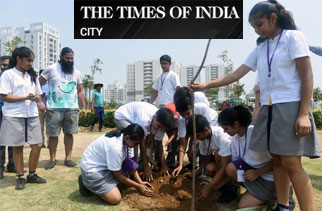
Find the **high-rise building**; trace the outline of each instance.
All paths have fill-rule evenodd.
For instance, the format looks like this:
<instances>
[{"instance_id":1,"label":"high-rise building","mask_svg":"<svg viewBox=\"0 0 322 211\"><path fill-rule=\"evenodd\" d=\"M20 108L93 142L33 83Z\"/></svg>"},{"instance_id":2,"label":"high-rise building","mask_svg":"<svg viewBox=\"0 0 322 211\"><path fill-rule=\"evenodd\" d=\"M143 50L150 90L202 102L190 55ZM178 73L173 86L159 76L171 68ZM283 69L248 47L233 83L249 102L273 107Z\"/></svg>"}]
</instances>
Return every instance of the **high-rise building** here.
<instances>
[{"instance_id":1,"label":"high-rise building","mask_svg":"<svg viewBox=\"0 0 322 211\"><path fill-rule=\"evenodd\" d=\"M127 64L127 102L138 101L147 101L150 99L152 86L158 75L162 72L159 60L139 60L134 63ZM176 64L173 60L170 67L170 70L179 73L180 71L180 66Z\"/></svg>"},{"instance_id":2,"label":"high-rise building","mask_svg":"<svg viewBox=\"0 0 322 211\"><path fill-rule=\"evenodd\" d=\"M223 76L224 75L228 74L228 68L223 65L211 64L206 66L205 67L205 76L206 82L208 82L216 79ZM228 86L224 86L219 88L218 97L220 99L225 99L229 98L230 94L230 87Z\"/></svg>"},{"instance_id":3,"label":"high-rise building","mask_svg":"<svg viewBox=\"0 0 322 211\"><path fill-rule=\"evenodd\" d=\"M15 37L19 37L23 41L18 46L25 46L29 48L34 52L35 56L33 67L38 71L45 68L50 65L55 63L59 60L59 56L61 49L60 35L59 30L45 23L42 22L38 23L33 23L28 26L18 27L0 27L0 55L7 55L7 53L4 44L9 41L13 40Z\"/></svg>"},{"instance_id":4,"label":"high-rise building","mask_svg":"<svg viewBox=\"0 0 322 211\"><path fill-rule=\"evenodd\" d=\"M123 104L127 102L127 90L125 85L124 87L120 84L118 84L115 80L115 82L111 84L107 84L106 87L102 87L104 88L103 93L104 93L103 98L104 101L108 102L112 100L113 100L119 103L123 103Z\"/></svg>"},{"instance_id":5,"label":"high-rise building","mask_svg":"<svg viewBox=\"0 0 322 211\"><path fill-rule=\"evenodd\" d=\"M184 86L188 86L191 81L192 81L196 74L199 68L198 66L194 65L191 65L187 66L183 66L181 69L180 73L180 77L181 85ZM201 82L201 80L200 73L195 82Z\"/></svg>"}]
</instances>

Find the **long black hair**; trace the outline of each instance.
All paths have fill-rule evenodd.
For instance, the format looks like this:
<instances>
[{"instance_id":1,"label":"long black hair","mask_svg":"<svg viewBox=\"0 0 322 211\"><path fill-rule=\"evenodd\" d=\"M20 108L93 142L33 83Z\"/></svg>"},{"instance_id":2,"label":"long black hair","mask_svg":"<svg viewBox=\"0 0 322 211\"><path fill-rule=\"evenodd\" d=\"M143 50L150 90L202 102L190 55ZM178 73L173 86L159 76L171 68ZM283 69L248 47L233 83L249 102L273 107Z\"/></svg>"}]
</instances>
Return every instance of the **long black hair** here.
<instances>
[{"instance_id":1,"label":"long black hair","mask_svg":"<svg viewBox=\"0 0 322 211\"><path fill-rule=\"evenodd\" d=\"M250 124L252 120L252 116L250 110L244 106L243 105L239 105L232 108L227 108L222 111L219 115L218 117L218 121L219 125L223 126L228 125L233 127L235 121L239 122L240 125L247 128Z\"/></svg>"},{"instance_id":2,"label":"long black hair","mask_svg":"<svg viewBox=\"0 0 322 211\"><path fill-rule=\"evenodd\" d=\"M291 12L286 10L280 3L275 0L270 0L266 1L263 1L256 4L251 10L249 14L249 23L252 18L261 18L263 17L270 18L272 13L275 13L277 16L277 23L280 28L285 29L292 30L296 30L298 26L296 26Z\"/></svg>"},{"instance_id":3,"label":"long black hair","mask_svg":"<svg viewBox=\"0 0 322 211\"><path fill-rule=\"evenodd\" d=\"M130 136L130 140L137 144L138 142L139 144L141 140L142 141L145 136L143 128L140 125L136 124L132 124L127 127L123 129L117 129L107 133L106 134L105 136L110 138L114 137L118 137L122 135L123 134L124 136L128 135Z\"/></svg>"},{"instance_id":4,"label":"long black hair","mask_svg":"<svg viewBox=\"0 0 322 211\"><path fill-rule=\"evenodd\" d=\"M28 48L23 46L23 47L16 48L13 52L9 62L9 69L14 68L17 64L17 57L21 58L27 58L31 56L34 56L34 54L32 50ZM28 74L29 74L31 78L31 82L36 84L37 77L38 75L36 71L35 71L33 67L32 67L28 70L26 70Z\"/></svg>"}]
</instances>

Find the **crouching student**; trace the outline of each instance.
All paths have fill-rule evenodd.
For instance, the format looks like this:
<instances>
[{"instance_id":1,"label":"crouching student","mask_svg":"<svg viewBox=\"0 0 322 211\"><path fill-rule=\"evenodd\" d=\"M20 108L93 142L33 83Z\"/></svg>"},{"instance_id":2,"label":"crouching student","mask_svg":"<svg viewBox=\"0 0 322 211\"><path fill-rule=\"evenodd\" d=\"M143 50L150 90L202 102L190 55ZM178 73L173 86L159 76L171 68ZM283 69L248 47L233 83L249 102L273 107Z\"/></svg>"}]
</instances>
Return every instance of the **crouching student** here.
<instances>
[{"instance_id":1,"label":"crouching student","mask_svg":"<svg viewBox=\"0 0 322 211\"><path fill-rule=\"evenodd\" d=\"M196 176L202 175L205 173L213 179L208 183L202 183L204 186L199 196L199 200L203 200L207 198L212 191L216 191L222 188L223 192L222 196L218 200L218 202L227 203L231 201L237 197L237 194L229 187L221 188L230 181L225 176L225 168L227 164L231 162L231 155L230 136L224 132L222 128L217 126L210 126L209 122L204 116L200 115L195 115L196 127L196 131L197 141L199 141L199 145L201 160L202 161L199 167L196 172ZM188 135L192 137L193 133L193 122L191 117L188 122L187 129Z\"/></svg>"},{"instance_id":2,"label":"crouching student","mask_svg":"<svg viewBox=\"0 0 322 211\"><path fill-rule=\"evenodd\" d=\"M153 196L153 187L147 182L142 182L142 181L137 172L138 164L129 158L133 156L133 147L143 142L144 140L144 131L140 125L136 124L132 124L122 130L115 130L108 133L104 136L102 136L93 141L86 149L82 157L81 164L80 164L82 173L78 178L80 194L84 196L88 196L94 193L108 203L113 205L118 204L121 200L121 194L117 186L119 182L129 186L134 187L145 196ZM134 181L129 178L129 175L133 175Z\"/></svg>"},{"instance_id":3,"label":"crouching student","mask_svg":"<svg viewBox=\"0 0 322 211\"><path fill-rule=\"evenodd\" d=\"M163 107L159 109L153 105L149 103L143 102L132 102L124 105L117 109L114 114L114 119L119 129L125 128L132 123L138 124L143 128L146 138L147 136L150 144L152 140L162 141L164 135L164 131L171 129L174 121L174 117L173 113L170 109ZM153 181L152 171L148 164L146 149L146 142L141 142L140 147L141 155L144 167L144 174L145 178L149 181ZM169 169L164 161L161 166L161 174L169 174ZM134 161L138 162L138 145L134 149ZM164 157L164 155L161 156Z\"/></svg>"},{"instance_id":4,"label":"crouching student","mask_svg":"<svg viewBox=\"0 0 322 211\"><path fill-rule=\"evenodd\" d=\"M238 204L238 208L244 208L257 206L272 202L277 202L277 197L274 184L274 179L272 157L268 151L260 152L256 152L249 149L250 138L253 131L254 126L250 125L252 118L250 110L241 105L225 109L219 114L218 123L231 137L232 162L226 166L226 174L233 180L242 184L247 190L241 198ZM294 208L294 202L289 206Z\"/></svg>"}]
</instances>

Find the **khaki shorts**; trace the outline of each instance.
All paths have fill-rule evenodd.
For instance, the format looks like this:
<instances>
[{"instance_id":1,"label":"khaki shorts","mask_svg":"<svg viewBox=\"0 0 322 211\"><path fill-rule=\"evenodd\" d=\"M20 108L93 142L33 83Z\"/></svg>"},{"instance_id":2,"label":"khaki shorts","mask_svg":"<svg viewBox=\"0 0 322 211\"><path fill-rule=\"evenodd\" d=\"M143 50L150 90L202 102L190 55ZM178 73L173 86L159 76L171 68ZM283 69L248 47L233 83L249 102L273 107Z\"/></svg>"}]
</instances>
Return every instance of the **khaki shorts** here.
<instances>
[{"instance_id":1,"label":"khaki shorts","mask_svg":"<svg viewBox=\"0 0 322 211\"><path fill-rule=\"evenodd\" d=\"M46 135L52 137L58 137L62 127L63 129L63 133L66 134L77 134L78 132L79 111L80 110L73 110L59 109L57 110L47 110L46 115Z\"/></svg>"}]
</instances>

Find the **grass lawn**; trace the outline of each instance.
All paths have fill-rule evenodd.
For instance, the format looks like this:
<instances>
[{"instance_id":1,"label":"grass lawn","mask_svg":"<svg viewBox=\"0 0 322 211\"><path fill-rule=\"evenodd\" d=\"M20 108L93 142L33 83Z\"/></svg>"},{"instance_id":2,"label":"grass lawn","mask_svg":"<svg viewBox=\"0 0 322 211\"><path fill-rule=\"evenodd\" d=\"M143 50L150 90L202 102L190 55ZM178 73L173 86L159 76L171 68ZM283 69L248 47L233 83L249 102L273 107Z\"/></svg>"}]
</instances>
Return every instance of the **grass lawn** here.
<instances>
[{"instance_id":1,"label":"grass lawn","mask_svg":"<svg viewBox=\"0 0 322 211\"><path fill-rule=\"evenodd\" d=\"M25 190L19 191L15 190L16 177L15 174L5 172L5 178L0 181L0 210L44 210L48 211L53 210L129 210L125 200L119 206L110 206L101 201L99 198L94 196L86 198L79 195L78 188L77 178L80 173L80 168L68 168L63 165L64 159L63 135L59 136L59 143L57 155L57 164L55 168L51 170L43 170L49 159L48 149L42 149L37 171L38 175L48 180L46 184L27 184ZM321 159L313 159L303 158L303 165L311 178L314 190L314 204L315 210L322 210L322 170ZM85 131L84 129L80 129L80 133L74 136L75 141L72 159L78 163L80 162L81 156L84 150L89 143L97 137L103 135L103 133L95 132L90 133ZM28 161L30 149L26 144L24 154L25 161ZM322 130L318 131L320 143L322 146ZM25 163L25 169L28 170L28 163ZM297 202L297 206L296 210L299 210Z\"/></svg>"}]
</instances>

